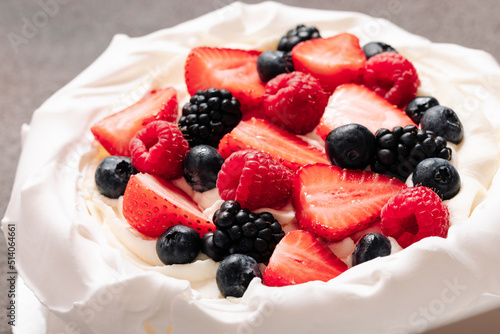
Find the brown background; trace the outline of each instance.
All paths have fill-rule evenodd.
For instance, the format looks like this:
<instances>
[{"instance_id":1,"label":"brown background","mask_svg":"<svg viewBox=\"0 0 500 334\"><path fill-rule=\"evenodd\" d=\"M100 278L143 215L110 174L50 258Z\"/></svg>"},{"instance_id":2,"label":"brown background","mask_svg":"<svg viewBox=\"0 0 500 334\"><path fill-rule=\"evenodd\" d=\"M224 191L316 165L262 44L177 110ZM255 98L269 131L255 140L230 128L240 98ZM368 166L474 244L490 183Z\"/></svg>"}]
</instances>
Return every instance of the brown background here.
<instances>
[{"instance_id":1,"label":"brown background","mask_svg":"<svg viewBox=\"0 0 500 334\"><path fill-rule=\"evenodd\" d=\"M83 70L104 51L114 34L123 33L132 36L141 36L160 29L169 27L230 4L229 0L196 1L192 0L147 1L93 0L89 1L67 0L0 0L0 149L2 161L0 176L0 216L4 215L10 194L20 149L20 128L23 123L28 123L34 110L45 100ZM418 1L396 0L367 1L355 0L311 0L305 1L289 0L280 2L292 5L322 9L356 11L379 17L384 17L410 32L424 36L435 42L447 42L488 51L500 60L500 23L497 0L451 0L443 1L422 0ZM486 317L434 333L468 333L473 332L498 333L500 325L500 310ZM0 237L0 334L11 333L7 325L6 312L7 295L6 286L7 259L5 241ZM23 28L25 35L24 43L14 47L9 39L13 33L23 37ZM37 23L36 32L26 30L27 22ZM260 1L245 1L254 4Z\"/></svg>"}]
</instances>

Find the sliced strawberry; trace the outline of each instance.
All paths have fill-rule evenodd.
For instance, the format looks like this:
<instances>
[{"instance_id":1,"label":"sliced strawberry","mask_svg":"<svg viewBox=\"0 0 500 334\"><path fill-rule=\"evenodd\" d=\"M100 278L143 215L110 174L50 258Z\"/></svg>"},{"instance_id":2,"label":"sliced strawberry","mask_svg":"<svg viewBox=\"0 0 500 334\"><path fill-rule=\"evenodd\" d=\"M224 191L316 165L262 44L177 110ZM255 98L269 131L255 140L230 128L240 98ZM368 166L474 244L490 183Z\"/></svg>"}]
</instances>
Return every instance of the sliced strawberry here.
<instances>
[{"instance_id":1,"label":"sliced strawberry","mask_svg":"<svg viewBox=\"0 0 500 334\"><path fill-rule=\"evenodd\" d=\"M228 90L240 101L242 108L242 113L257 108L261 104L265 88L265 84L261 80L257 71L257 62L260 52L253 50L246 50L223 48L199 47L192 49L186 60L185 69L185 79L188 91L190 95L194 95L198 90L203 90L211 88L224 89Z\"/></svg>"},{"instance_id":2,"label":"sliced strawberry","mask_svg":"<svg viewBox=\"0 0 500 334\"><path fill-rule=\"evenodd\" d=\"M234 152L242 150L255 149L269 154L286 166L294 170L298 169L302 165L313 163L329 163L325 153L310 145L299 137L284 130L266 120L255 118L246 121L242 121L229 133L224 136L219 144L219 151L223 157L225 159Z\"/></svg>"},{"instance_id":3,"label":"sliced strawberry","mask_svg":"<svg viewBox=\"0 0 500 334\"><path fill-rule=\"evenodd\" d=\"M396 126L416 125L405 113L371 90L363 86L355 84L346 84L338 87L332 95L329 101L319 125L316 130L318 135L324 139L326 138L330 131L342 125L352 123L362 124L374 133L381 128L391 129Z\"/></svg>"},{"instance_id":4,"label":"sliced strawberry","mask_svg":"<svg viewBox=\"0 0 500 334\"><path fill-rule=\"evenodd\" d=\"M197 205L190 197L178 188L168 181L148 174L139 173L131 177L127 186L123 199L123 215L130 225L143 234L149 237L157 238L168 228L174 225L181 224L192 228L199 232L200 236L215 230L215 226L209 222Z\"/></svg>"},{"instance_id":5,"label":"sliced strawberry","mask_svg":"<svg viewBox=\"0 0 500 334\"><path fill-rule=\"evenodd\" d=\"M276 247L270 259L263 276L263 283L268 286L282 286L298 284L316 280L327 282L331 279L339 275L347 269L346 264L339 259L327 246L311 233L301 230L293 230L286 234Z\"/></svg>"},{"instance_id":6,"label":"sliced strawberry","mask_svg":"<svg viewBox=\"0 0 500 334\"><path fill-rule=\"evenodd\" d=\"M148 93L136 103L128 107L101 120L92 126L91 130L95 137L100 143L111 155L130 156L129 145L130 140L135 134L149 123L155 120L163 120L171 122L175 122L178 114L178 105L176 91L173 87L169 87L159 90L154 90Z\"/></svg>"},{"instance_id":7,"label":"sliced strawberry","mask_svg":"<svg viewBox=\"0 0 500 334\"><path fill-rule=\"evenodd\" d=\"M335 36L327 38L317 38L302 42L295 46L292 50L292 59L295 69L302 72L309 73L318 78L325 90L332 92L340 84L353 82L357 83L361 83L365 69L366 57L360 45L357 37L348 33L342 33Z\"/></svg>"},{"instance_id":8,"label":"sliced strawberry","mask_svg":"<svg viewBox=\"0 0 500 334\"><path fill-rule=\"evenodd\" d=\"M342 169L336 166L317 164L304 166L296 172L292 194L292 199L298 224L301 228L309 231L329 241L337 241L365 228L379 219L382 208L393 195L406 186L402 181L369 171Z\"/></svg>"}]
</instances>

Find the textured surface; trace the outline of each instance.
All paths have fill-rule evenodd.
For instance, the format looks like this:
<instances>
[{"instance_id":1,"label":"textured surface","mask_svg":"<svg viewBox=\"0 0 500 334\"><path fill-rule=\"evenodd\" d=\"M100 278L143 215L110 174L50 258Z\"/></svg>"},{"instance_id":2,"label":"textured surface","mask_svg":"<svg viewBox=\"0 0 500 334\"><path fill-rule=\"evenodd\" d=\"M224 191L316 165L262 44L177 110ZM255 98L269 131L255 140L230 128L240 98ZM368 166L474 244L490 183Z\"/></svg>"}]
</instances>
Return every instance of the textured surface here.
<instances>
[{"instance_id":1,"label":"textured surface","mask_svg":"<svg viewBox=\"0 0 500 334\"><path fill-rule=\"evenodd\" d=\"M218 0L202 2L191 0L150 1L146 2L111 0L107 1L43 0L36 1L20 0L5 0L0 3L0 90L2 94L0 101L0 151L3 155L2 170L0 174L0 215L4 214L8 201L20 152L20 128L23 123L28 123L34 110L55 92L83 70L103 52L115 34L121 33L137 37L164 28L169 27L230 4L229 0ZM323 9L358 11L374 16L386 18L408 31L428 38L434 42L446 42L486 50L500 60L500 43L494 32L500 31L500 23L493 8L498 4L495 0L473 1L440 1L424 0L420 1L384 0L375 2L355 0L331 1L290 1L280 1L287 4ZM0 333L10 333L6 317L7 290L7 257L4 239L0 237L0 310ZM246 1L253 4L258 1Z\"/></svg>"}]
</instances>

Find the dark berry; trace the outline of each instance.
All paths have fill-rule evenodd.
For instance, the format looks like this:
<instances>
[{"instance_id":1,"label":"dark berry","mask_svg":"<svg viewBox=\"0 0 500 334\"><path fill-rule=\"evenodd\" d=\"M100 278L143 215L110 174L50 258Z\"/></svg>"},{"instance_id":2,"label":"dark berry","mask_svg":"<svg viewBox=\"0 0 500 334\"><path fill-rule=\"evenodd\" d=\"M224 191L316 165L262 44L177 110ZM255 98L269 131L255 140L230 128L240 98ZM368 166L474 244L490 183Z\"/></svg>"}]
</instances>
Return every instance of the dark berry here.
<instances>
[{"instance_id":1,"label":"dark berry","mask_svg":"<svg viewBox=\"0 0 500 334\"><path fill-rule=\"evenodd\" d=\"M97 188L102 195L111 198L117 198L123 195L131 175L137 173L137 170L131 165L131 158L119 156L108 156L100 162L95 172L95 181Z\"/></svg>"},{"instance_id":2,"label":"dark berry","mask_svg":"<svg viewBox=\"0 0 500 334\"><path fill-rule=\"evenodd\" d=\"M459 192L461 186L461 181L457 169L448 161L441 158L428 158L419 163L416 167L413 173L412 180L414 185L420 185L433 189L444 201L453 197Z\"/></svg>"},{"instance_id":3,"label":"dark berry","mask_svg":"<svg viewBox=\"0 0 500 334\"><path fill-rule=\"evenodd\" d=\"M195 191L202 192L215 188L218 174L224 161L218 150L211 146L207 145L199 145L190 149L183 162L183 175L187 182L192 186Z\"/></svg>"},{"instance_id":4,"label":"dark berry","mask_svg":"<svg viewBox=\"0 0 500 334\"><path fill-rule=\"evenodd\" d=\"M408 116L417 124L419 124L425 112L432 107L440 104L437 99L433 97L429 96L419 96L411 100L406 107L405 111Z\"/></svg>"},{"instance_id":5,"label":"dark berry","mask_svg":"<svg viewBox=\"0 0 500 334\"><path fill-rule=\"evenodd\" d=\"M369 233L362 237L357 243L353 254L352 261L353 266L373 259L379 257L388 256L391 252L391 244L388 238L383 235L379 233Z\"/></svg>"},{"instance_id":6,"label":"dark berry","mask_svg":"<svg viewBox=\"0 0 500 334\"><path fill-rule=\"evenodd\" d=\"M201 239L199 234L196 230L184 225L174 225L167 229L158 239L156 245L156 251L158 256L163 263L167 265L176 264L184 264L192 262L199 254L201 247Z\"/></svg>"},{"instance_id":7,"label":"dark berry","mask_svg":"<svg viewBox=\"0 0 500 334\"><path fill-rule=\"evenodd\" d=\"M377 54L384 52L393 52L397 53L397 51L391 46L385 43L381 42L369 42L363 46L363 50L365 54L367 59Z\"/></svg>"},{"instance_id":8,"label":"dark berry","mask_svg":"<svg viewBox=\"0 0 500 334\"><path fill-rule=\"evenodd\" d=\"M325 147L327 155L331 163L343 168L358 169L363 169L372 163L376 152L376 140L372 132L365 127L355 123L341 126L331 131L325 139Z\"/></svg>"},{"instance_id":9,"label":"dark berry","mask_svg":"<svg viewBox=\"0 0 500 334\"><path fill-rule=\"evenodd\" d=\"M294 46L303 41L321 37L319 32L317 28L313 26L308 27L302 24L299 24L294 28L290 30L281 38L277 49L280 51L284 51L286 52L291 51Z\"/></svg>"},{"instance_id":10,"label":"dark berry","mask_svg":"<svg viewBox=\"0 0 500 334\"><path fill-rule=\"evenodd\" d=\"M463 126L455 112L451 109L447 107L438 105L427 110L421 120L420 127L424 130L430 130L437 135L442 137L446 140L455 144L460 143L463 138L464 133Z\"/></svg>"},{"instance_id":11,"label":"dark berry","mask_svg":"<svg viewBox=\"0 0 500 334\"><path fill-rule=\"evenodd\" d=\"M228 254L225 249L220 248L216 246L215 246L213 237L214 233L210 232L205 234L202 239L201 248L201 252L202 252L217 262L223 260Z\"/></svg>"},{"instance_id":12,"label":"dark berry","mask_svg":"<svg viewBox=\"0 0 500 334\"><path fill-rule=\"evenodd\" d=\"M263 52L259 57L257 61L257 69L260 79L264 82L268 81L280 74L284 73L288 73L294 71L294 68L290 52L286 52L282 51L273 50Z\"/></svg>"},{"instance_id":13,"label":"dark berry","mask_svg":"<svg viewBox=\"0 0 500 334\"><path fill-rule=\"evenodd\" d=\"M234 297L242 297L248 286L254 277L263 278L257 262L252 257L242 254L233 254L226 257L220 264L216 273L216 279L217 285L221 293L225 297L231 296Z\"/></svg>"}]
</instances>

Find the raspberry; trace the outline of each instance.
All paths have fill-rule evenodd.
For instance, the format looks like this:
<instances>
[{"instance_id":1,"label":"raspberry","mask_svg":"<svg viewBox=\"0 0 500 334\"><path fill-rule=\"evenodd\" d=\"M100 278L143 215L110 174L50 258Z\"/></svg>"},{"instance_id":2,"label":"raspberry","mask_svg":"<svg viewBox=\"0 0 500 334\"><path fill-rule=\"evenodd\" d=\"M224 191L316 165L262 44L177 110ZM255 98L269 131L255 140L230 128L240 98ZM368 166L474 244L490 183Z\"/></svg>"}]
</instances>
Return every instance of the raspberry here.
<instances>
[{"instance_id":1,"label":"raspberry","mask_svg":"<svg viewBox=\"0 0 500 334\"><path fill-rule=\"evenodd\" d=\"M327 105L329 96L322 88L318 80L311 75L297 71L286 73L277 76L267 83L264 95L264 107L266 111L266 117L273 123L278 125L291 132L298 134L305 134L311 131L318 125L320 120Z\"/></svg>"},{"instance_id":2,"label":"raspberry","mask_svg":"<svg viewBox=\"0 0 500 334\"><path fill-rule=\"evenodd\" d=\"M287 203L291 196L292 178L292 171L277 161L270 155L266 153L253 150L242 150L234 153L226 159L218 175L217 186L220 197L224 200L234 200L240 203L241 207L252 210L264 207L275 208L279 208L283 206Z\"/></svg>"},{"instance_id":3,"label":"raspberry","mask_svg":"<svg viewBox=\"0 0 500 334\"><path fill-rule=\"evenodd\" d=\"M381 214L381 224L384 235L395 238L401 247L405 248L417 241L427 237L434 236L446 238L449 226L449 213L447 207L442 201L436 193L429 188L420 186L421 187L410 187L402 190L390 199L382 209Z\"/></svg>"},{"instance_id":4,"label":"raspberry","mask_svg":"<svg viewBox=\"0 0 500 334\"><path fill-rule=\"evenodd\" d=\"M393 104L402 109L415 97L418 87L420 83L417 72L413 64L400 54L392 52L383 52L368 59L366 63L366 70L364 74L363 81L364 85L376 92Z\"/></svg>"},{"instance_id":5,"label":"raspberry","mask_svg":"<svg viewBox=\"0 0 500 334\"><path fill-rule=\"evenodd\" d=\"M150 123L143 129L137 132L130 142L130 149L132 157L132 165L140 172L147 173L169 179L180 177L182 174L182 163L184 158L189 150L189 145L176 125L165 121L155 121Z\"/></svg>"}]
</instances>

